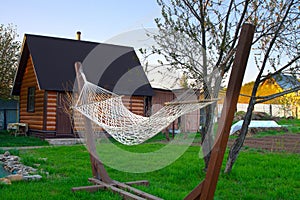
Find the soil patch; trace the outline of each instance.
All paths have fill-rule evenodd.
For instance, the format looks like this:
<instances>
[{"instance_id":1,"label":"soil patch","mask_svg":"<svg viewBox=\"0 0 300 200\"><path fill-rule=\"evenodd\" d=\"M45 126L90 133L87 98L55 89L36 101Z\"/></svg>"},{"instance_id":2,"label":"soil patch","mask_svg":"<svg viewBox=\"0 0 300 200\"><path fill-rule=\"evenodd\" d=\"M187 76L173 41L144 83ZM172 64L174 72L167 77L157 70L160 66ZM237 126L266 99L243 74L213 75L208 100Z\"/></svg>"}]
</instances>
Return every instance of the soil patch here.
<instances>
[{"instance_id":1,"label":"soil patch","mask_svg":"<svg viewBox=\"0 0 300 200\"><path fill-rule=\"evenodd\" d=\"M286 134L282 135L272 136L267 136L259 138L249 137L246 138L243 146L246 147L261 149L271 151L283 151L293 153L300 153L300 134ZM231 147L235 139L230 139L227 144L230 148Z\"/></svg>"}]
</instances>

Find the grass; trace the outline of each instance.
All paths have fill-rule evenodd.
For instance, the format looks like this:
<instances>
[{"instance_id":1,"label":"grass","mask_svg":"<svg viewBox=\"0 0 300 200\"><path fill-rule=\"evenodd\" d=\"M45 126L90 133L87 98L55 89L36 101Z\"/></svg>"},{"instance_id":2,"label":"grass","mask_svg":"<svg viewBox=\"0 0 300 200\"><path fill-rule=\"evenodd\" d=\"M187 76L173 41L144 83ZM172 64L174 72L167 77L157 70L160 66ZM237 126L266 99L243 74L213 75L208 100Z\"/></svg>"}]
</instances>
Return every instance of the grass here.
<instances>
[{"instance_id":1,"label":"grass","mask_svg":"<svg viewBox=\"0 0 300 200\"><path fill-rule=\"evenodd\" d=\"M92 177L88 153L85 147L79 145L71 146L51 147L38 149L24 150L17 151L24 164L32 166L35 164L41 164L38 168L44 177L41 181L23 182L16 182L11 185L0 185L0 193L1 199L33 199L106 199L110 200L121 199L119 195L113 194L109 191L101 191L93 193L83 192L72 193L70 188L78 186L89 185L87 178ZM298 165L300 158L300 154L290 154L263 152L250 149L241 152L238 160L233 169L232 173L228 175L221 173L216 192L215 199L296 199L300 196L300 169ZM180 158L169 166L155 172L135 174L118 171L111 168L107 169L112 178L121 181L143 180L146 179L150 181L150 187L138 186L138 188L165 199L183 199L206 175L202 172L203 162L199 157L199 147L195 146L191 146ZM136 146L139 151L147 152L160 146L163 147L163 144L147 144ZM41 172L49 172L48 178Z\"/></svg>"},{"instance_id":2,"label":"grass","mask_svg":"<svg viewBox=\"0 0 300 200\"><path fill-rule=\"evenodd\" d=\"M285 126L288 128L288 132L291 133L300 133L300 119L283 119L279 121L278 124Z\"/></svg>"},{"instance_id":3,"label":"grass","mask_svg":"<svg viewBox=\"0 0 300 200\"><path fill-rule=\"evenodd\" d=\"M256 133L258 134L253 135L254 138L261 138L266 136L270 136L281 135L287 134L288 133L284 131L268 130L267 131L263 131Z\"/></svg>"},{"instance_id":4,"label":"grass","mask_svg":"<svg viewBox=\"0 0 300 200\"><path fill-rule=\"evenodd\" d=\"M267 136L281 135L288 134L300 134L300 119L282 119L278 121L278 124L284 126L289 130L287 131L282 131L270 130L258 132L257 134L253 135L253 137L258 138L264 137ZM231 135L230 138L233 139L237 138L237 135Z\"/></svg>"},{"instance_id":5,"label":"grass","mask_svg":"<svg viewBox=\"0 0 300 200\"><path fill-rule=\"evenodd\" d=\"M28 146L42 146L49 145L47 141L41 140L41 139L29 136L15 136L7 131L0 131L0 147L9 147Z\"/></svg>"},{"instance_id":6,"label":"grass","mask_svg":"<svg viewBox=\"0 0 300 200\"><path fill-rule=\"evenodd\" d=\"M273 130L263 131L256 134L253 136L258 138L262 137L276 135L293 134L299 134L300 132L300 120L298 119L282 119L278 121L278 123L279 125L284 126L289 130L287 131L277 131Z\"/></svg>"},{"instance_id":7,"label":"grass","mask_svg":"<svg viewBox=\"0 0 300 200\"><path fill-rule=\"evenodd\" d=\"M145 141L144 144L159 143L165 143L169 142L166 137L165 133L160 132L153 137ZM192 132L190 133L185 133L184 132L183 137L193 138L193 142L196 143L200 143L201 141L201 134L198 132ZM118 145L120 143L118 142L112 138L109 139L109 140L114 143ZM173 139L172 134L173 133L169 133L170 142ZM177 134L176 133L174 137L176 137ZM183 134L180 134L180 138L181 136Z\"/></svg>"}]
</instances>

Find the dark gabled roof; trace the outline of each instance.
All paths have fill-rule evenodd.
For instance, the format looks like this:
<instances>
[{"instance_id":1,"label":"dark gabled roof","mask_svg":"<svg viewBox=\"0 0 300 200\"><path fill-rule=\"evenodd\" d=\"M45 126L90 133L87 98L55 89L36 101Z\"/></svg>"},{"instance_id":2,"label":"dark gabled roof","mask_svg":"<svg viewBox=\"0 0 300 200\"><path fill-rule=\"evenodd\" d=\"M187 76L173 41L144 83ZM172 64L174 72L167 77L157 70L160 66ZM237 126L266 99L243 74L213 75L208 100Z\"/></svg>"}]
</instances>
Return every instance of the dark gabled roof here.
<instances>
[{"instance_id":1,"label":"dark gabled roof","mask_svg":"<svg viewBox=\"0 0 300 200\"><path fill-rule=\"evenodd\" d=\"M12 92L13 95L19 95L22 81L29 55L32 57L33 64L39 87L43 90L66 91L72 91L75 78L74 62L78 61L83 62L84 70L88 80L118 94L131 95L153 96L153 92L148 80L140 63L133 48L129 47L75 40L42 36L25 34L25 36L22 53Z\"/></svg>"},{"instance_id":2,"label":"dark gabled roof","mask_svg":"<svg viewBox=\"0 0 300 200\"><path fill-rule=\"evenodd\" d=\"M297 78L291 75L287 75L280 73L281 74L277 74L273 76L273 77L279 86L284 90L292 89L293 88L297 86L300 86L300 82L297 79Z\"/></svg>"}]
</instances>

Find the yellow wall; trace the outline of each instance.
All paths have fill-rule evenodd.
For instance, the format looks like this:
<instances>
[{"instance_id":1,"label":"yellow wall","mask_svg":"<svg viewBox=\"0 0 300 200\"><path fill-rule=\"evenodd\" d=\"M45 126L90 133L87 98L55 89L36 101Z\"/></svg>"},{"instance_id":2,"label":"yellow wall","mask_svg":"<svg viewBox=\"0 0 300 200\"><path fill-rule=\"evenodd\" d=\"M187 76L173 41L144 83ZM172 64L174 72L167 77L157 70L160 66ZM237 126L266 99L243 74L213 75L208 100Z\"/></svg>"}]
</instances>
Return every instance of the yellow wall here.
<instances>
[{"instance_id":1,"label":"yellow wall","mask_svg":"<svg viewBox=\"0 0 300 200\"><path fill-rule=\"evenodd\" d=\"M291 110L293 116L296 117L300 118L300 91L296 92L285 95L281 97L276 98L272 100L264 102L264 104L279 104L283 105L284 109ZM259 86L258 91L256 96L267 96L278 93L283 91L283 89L278 85L274 79L268 79ZM252 91L254 82L250 82L242 86L240 94L242 94L250 96ZM248 104L250 99L250 97L240 95L239 98L238 103Z\"/></svg>"}]
</instances>

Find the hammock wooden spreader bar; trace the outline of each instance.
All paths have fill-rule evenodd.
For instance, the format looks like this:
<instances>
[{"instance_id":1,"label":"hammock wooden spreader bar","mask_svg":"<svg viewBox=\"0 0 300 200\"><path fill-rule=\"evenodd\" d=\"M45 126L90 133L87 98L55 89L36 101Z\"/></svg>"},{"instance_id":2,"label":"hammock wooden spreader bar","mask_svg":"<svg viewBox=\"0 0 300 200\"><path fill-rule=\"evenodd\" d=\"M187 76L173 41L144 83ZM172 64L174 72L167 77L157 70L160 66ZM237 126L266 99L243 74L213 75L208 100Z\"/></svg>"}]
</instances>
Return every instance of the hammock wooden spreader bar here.
<instances>
[{"instance_id":1,"label":"hammock wooden spreader bar","mask_svg":"<svg viewBox=\"0 0 300 200\"><path fill-rule=\"evenodd\" d=\"M216 102L221 99L215 98L212 99L206 99L186 101L174 102L165 102L164 105L173 105L188 104L195 104L204 103L211 102L211 103Z\"/></svg>"}]
</instances>

